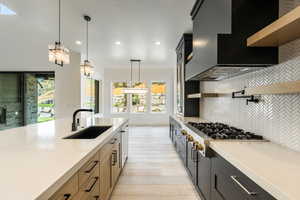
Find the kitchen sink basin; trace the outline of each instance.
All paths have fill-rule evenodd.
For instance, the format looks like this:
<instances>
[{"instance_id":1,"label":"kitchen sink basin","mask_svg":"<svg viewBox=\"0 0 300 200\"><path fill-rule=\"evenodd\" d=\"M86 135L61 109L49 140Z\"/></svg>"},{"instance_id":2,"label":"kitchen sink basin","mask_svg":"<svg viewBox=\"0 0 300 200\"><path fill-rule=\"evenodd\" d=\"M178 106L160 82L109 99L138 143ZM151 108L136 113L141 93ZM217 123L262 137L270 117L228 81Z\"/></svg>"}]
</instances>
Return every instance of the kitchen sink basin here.
<instances>
[{"instance_id":1,"label":"kitchen sink basin","mask_svg":"<svg viewBox=\"0 0 300 200\"><path fill-rule=\"evenodd\" d=\"M92 139L96 138L110 128L112 127L110 126L91 126L87 128L79 131L74 134L71 135L64 138L62 139Z\"/></svg>"}]
</instances>

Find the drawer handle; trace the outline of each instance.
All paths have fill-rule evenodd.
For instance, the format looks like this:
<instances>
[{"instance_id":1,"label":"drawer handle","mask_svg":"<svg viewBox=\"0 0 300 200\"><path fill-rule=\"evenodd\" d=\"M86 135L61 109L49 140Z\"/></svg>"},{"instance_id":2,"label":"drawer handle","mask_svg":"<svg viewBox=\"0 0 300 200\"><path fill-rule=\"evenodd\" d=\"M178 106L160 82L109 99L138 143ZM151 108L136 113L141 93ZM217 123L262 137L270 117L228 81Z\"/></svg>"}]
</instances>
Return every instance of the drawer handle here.
<instances>
[{"instance_id":1,"label":"drawer handle","mask_svg":"<svg viewBox=\"0 0 300 200\"><path fill-rule=\"evenodd\" d=\"M86 192L90 192L94 187L97 182L99 177L94 177L94 182L90 185L92 186L88 187L89 188L84 191Z\"/></svg>"},{"instance_id":2,"label":"drawer handle","mask_svg":"<svg viewBox=\"0 0 300 200\"><path fill-rule=\"evenodd\" d=\"M99 161L94 161L91 163L94 163L89 169L85 171L85 173L89 173L93 171L93 169L97 166L98 162Z\"/></svg>"},{"instance_id":3,"label":"drawer handle","mask_svg":"<svg viewBox=\"0 0 300 200\"><path fill-rule=\"evenodd\" d=\"M72 194L66 193L68 194L65 194L56 200L66 200L70 199L71 195Z\"/></svg>"},{"instance_id":4,"label":"drawer handle","mask_svg":"<svg viewBox=\"0 0 300 200\"><path fill-rule=\"evenodd\" d=\"M115 144L115 143L117 140L117 138L114 138L111 142L111 144Z\"/></svg>"},{"instance_id":5,"label":"drawer handle","mask_svg":"<svg viewBox=\"0 0 300 200\"><path fill-rule=\"evenodd\" d=\"M255 195L258 193L255 192L251 192L236 179L239 177L235 176L230 176L233 181L241 188L249 195Z\"/></svg>"},{"instance_id":6,"label":"drawer handle","mask_svg":"<svg viewBox=\"0 0 300 200\"><path fill-rule=\"evenodd\" d=\"M112 166L116 166L115 165L117 161L117 152L115 149L112 154Z\"/></svg>"}]
</instances>

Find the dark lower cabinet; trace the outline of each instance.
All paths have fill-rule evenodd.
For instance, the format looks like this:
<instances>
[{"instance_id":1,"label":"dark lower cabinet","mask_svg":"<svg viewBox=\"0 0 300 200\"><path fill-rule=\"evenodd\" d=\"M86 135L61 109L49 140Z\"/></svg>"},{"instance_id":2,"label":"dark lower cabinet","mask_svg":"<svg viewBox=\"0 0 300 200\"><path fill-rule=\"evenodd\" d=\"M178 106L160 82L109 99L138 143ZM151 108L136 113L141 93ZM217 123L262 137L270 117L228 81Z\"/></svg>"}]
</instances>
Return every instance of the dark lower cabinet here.
<instances>
[{"instance_id":1,"label":"dark lower cabinet","mask_svg":"<svg viewBox=\"0 0 300 200\"><path fill-rule=\"evenodd\" d=\"M211 176L211 200L277 200L273 197L240 171L229 163L229 162L222 158L220 155L216 154L213 158L211 158L212 163Z\"/></svg>"},{"instance_id":2,"label":"dark lower cabinet","mask_svg":"<svg viewBox=\"0 0 300 200\"><path fill-rule=\"evenodd\" d=\"M210 200L211 180L211 160L209 157L205 157L199 152L197 152L197 158L198 156L197 165L197 185L196 183L197 188L201 194L203 200Z\"/></svg>"},{"instance_id":3,"label":"dark lower cabinet","mask_svg":"<svg viewBox=\"0 0 300 200\"><path fill-rule=\"evenodd\" d=\"M212 150L208 149L209 153L209 157L204 157L200 152L195 149L193 142L187 142L186 136L181 133L182 128L180 124L171 118L170 119L170 132L169 134L177 152L185 165L188 172L202 200L277 200L264 190L234 166Z\"/></svg>"},{"instance_id":4,"label":"dark lower cabinet","mask_svg":"<svg viewBox=\"0 0 300 200\"><path fill-rule=\"evenodd\" d=\"M186 143L187 143L186 141L186 137L184 136L180 133L177 136L177 150L180 157L184 164L185 166L186 164L186 153L187 149L185 148L187 148Z\"/></svg>"},{"instance_id":5,"label":"dark lower cabinet","mask_svg":"<svg viewBox=\"0 0 300 200\"><path fill-rule=\"evenodd\" d=\"M187 145L187 152L186 156L187 160L187 166L186 166L191 177L194 184L197 184L197 153L193 146L193 144L192 142L188 142Z\"/></svg>"}]
</instances>

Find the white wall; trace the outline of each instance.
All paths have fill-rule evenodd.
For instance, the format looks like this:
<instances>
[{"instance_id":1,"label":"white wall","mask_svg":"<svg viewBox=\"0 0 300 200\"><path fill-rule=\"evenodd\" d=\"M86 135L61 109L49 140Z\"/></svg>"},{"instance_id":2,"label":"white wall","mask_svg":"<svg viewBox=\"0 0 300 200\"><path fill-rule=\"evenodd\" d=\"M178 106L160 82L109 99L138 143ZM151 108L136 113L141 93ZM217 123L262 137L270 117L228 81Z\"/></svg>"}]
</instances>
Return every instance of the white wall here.
<instances>
[{"instance_id":1,"label":"white wall","mask_svg":"<svg viewBox=\"0 0 300 200\"><path fill-rule=\"evenodd\" d=\"M174 72L172 68L165 69L153 68L142 69L142 75L141 80L147 83L148 87L150 87L151 81L163 81L167 83L167 112L162 114L154 114L149 112L150 108L150 98L151 98L150 94L147 95L148 111L147 113L139 114L130 113L114 114L111 113L111 107L112 109L111 100L111 91L112 87L111 86L112 82L123 81L130 81L130 72L129 68L121 68L117 69L104 69L104 92L103 90L104 97L104 117L128 117L130 120L130 124L135 125L168 125L169 114L173 112L173 107L174 87L173 82ZM136 70L133 74L137 74ZM135 76L133 80L137 80Z\"/></svg>"},{"instance_id":2,"label":"white wall","mask_svg":"<svg viewBox=\"0 0 300 200\"><path fill-rule=\"evenodd\" d=\"M72 117L73 112L77 109L81 107L81 88L80 57L80 53L71 53L71 63L59 69L56 69L55 74L55 118L61 118Z\"/></svg>"}]
</instances>

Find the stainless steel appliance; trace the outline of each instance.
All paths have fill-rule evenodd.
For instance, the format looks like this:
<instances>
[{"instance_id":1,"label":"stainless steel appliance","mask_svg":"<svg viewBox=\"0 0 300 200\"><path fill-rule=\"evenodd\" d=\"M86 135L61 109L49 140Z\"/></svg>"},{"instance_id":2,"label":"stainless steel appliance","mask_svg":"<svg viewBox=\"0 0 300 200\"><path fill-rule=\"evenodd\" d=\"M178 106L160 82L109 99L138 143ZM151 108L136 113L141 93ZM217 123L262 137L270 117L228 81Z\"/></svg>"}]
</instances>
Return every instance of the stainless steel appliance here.
<instances>
[{"instance_id":1,"label":"stainless steel appliance","mask_svg":"<svg viewBox=\"0 0 300 200\"><path fill-rule=\"evenodd\" d=\"M123 127L121 131L122 135L121 137L122 139L122 157L121 155L122 161L122 166L123 168L128 157L128 149L129 145L128 147L129 133L129 126L127 125Z\"/></svg>"},{"instance_id":2,"label":"stainless steel appliance","mask_svg":"<svg viewBox=\"0 0 300 200\"><path fill-rule=\"evenodd\" d=\"M261 141L265 139L261 136L253 133L244 131L244 130L221 123L199 123L187 122L189 123L185 124L187 128L189 128L192 132L196 134L197 138L196 139L199 144L198 143L199 148L199 152L204 156L209 156L209 145L210 141L215 140L238 140L243 141L256 140Z\"/></svg>"}]
</instances>

